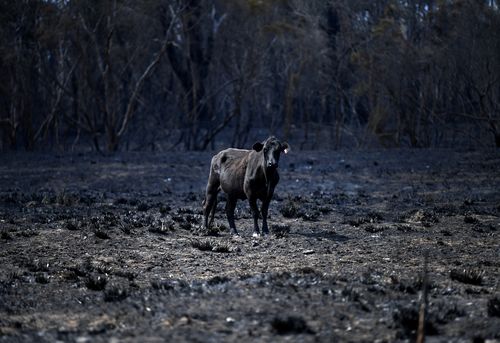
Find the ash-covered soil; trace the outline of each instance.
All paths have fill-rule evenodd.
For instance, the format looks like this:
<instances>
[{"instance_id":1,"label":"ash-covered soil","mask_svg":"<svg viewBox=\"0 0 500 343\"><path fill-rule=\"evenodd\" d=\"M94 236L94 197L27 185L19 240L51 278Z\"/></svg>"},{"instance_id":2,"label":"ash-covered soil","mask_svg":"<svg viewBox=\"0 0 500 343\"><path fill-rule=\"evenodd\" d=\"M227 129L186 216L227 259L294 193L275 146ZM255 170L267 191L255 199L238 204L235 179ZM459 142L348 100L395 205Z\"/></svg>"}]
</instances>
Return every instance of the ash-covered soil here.
<instances>
[{"instance_id":1,"label":"ash-covered soil","mask_svg":"<svg viewBox=\"0 0 500 343\"><path fill-rule=\"evenodd\" d=\"M423 286L427 283L426 341L479 342L500 339L500 155L498 150L477 151L427 150L394 150L363 152L294 152L282 158L280 168L281 180L270 208L271 235L266 238L251 238L252 222L248 204L239 201L236 216L241 238L233 239L228 233L221 194L215 224L209 235L201 230L201 206L212 153L133 153L104 157L89 154L52 156L37 154L5 154L0 157L0 342L230 342L329 341L371 342L414 341ZM424 254L428 254L428 282L424 282Z\"/></svg>"}]
</instances>

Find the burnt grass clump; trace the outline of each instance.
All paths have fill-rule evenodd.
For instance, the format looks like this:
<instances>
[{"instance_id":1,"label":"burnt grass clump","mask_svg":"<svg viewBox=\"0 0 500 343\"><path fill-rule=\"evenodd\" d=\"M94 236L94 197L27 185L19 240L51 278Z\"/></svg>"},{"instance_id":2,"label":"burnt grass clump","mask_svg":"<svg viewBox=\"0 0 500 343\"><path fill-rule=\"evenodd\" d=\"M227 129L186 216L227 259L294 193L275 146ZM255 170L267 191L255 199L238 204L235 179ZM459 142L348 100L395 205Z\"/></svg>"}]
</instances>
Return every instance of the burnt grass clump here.
<instances>
[{"instance_id":1,"label":"burnt grass clump","mask_svg":"<svg viewBox=\"0 0 500 343\"><path fill-rule=\"evenodd\" d=\"M174 290L181 290L190 288L190 286L186 281L177 279L155 279L151 281L151 286L153 289L160 290L167 290L165 291Z\"/></svg>"},{"instance_id":2,"label":"burnt grass clump","mask_svg":"<svg viewBox=\"0 0 500 343\"><path fill-rule=\"evenodd\" d=\"M212 251L215 246L212 241L208 240L194 240L190 243L192 247L201 251Z\"/></svg>"},{"instance_id":3,"label":"burnt grass clump","mask_svg":"<svg viewBox=\"0 0 500 343\"><path fill-rule=\"evenodd\" d=\"M360 216L355 216L345 221L348 224L355 227L359 227L363 225L364 224L370 224L377 223L381 222L384 218L382 214L378 212L372 211Z\"/></svg>"},{"instance_id":4,"label":"burnt grass clump","mask_svg":"<svg viewBox=\"0 0 500 343\"><path fill-rule=\"evenodd\" d=\"M450 271L450 278L453 280L461 282L466 284L477 285L481 285L483 281L483 277L484 273L483 271L476 269L467 268L463 269L454 269Z\"/></svg>"},{"instance_id":5,"label":"burnt grass clump","mask_svg":"<svg viewBox=\"0 0 500 343\"><path fill-rule=\"evenodd\" d=\"M331 342L414 341L418 324L418 311L424 286L422 251L428 251L426 335L429 341L482 341L499 339L500 298L498 292L498 244L500 231L499 188L500 157L497 151L414 149L375 150L367 152L361 150L320 152L299 150L284 157L278 187L269 209L269 236L252 237L253 221L247 201L239 201L234 215L240 236L231 236L224 208L227 201L220 192L213 225L207 232L203 227L202 205L212 152L177 151L157 153L118 152L112 156L62 153L58 159L45 154L12 152L0 156L0 342L111 341L234 342L277 341Z\"/></svg>"},{"instance_id":6,"label":"burnt grass clump","mask_svg":"<svg viewBox=\"0 0 500 343\"><path fill-rule=\"evenodd\" d=\"M280 213L286 218L299 218L302 214L302 209L298 201L299 200L286 199L280 208Z\"/></svg>"},{"instance_id":7,"label":"burnt grass clump","mask_svg":"<svg viewBox=\"0 0 500 343\"><path fill-rule=\"evenodd\" d=\"M192 247L201 251L208 251L220 253L229 253L231 252L231 248L227 243L223 242L218 242L213 240L207 239L202 239L198 240L193 240L191 241L191 245Z\"/></svg>"},{"instance_id":8,"label":"burnt grass clump","mask_svg":"<svg viewBox=\"0 0 500 343\"><path fill-rule=\"evenodd\" d=\"M306 321L302 317L296 316L287 316L283 317L276 317L271 320L271 327L278 335L297 334L314 334L314 331L308 326Z\"/></svg>"},{"instance_id":9,"label":"burnt grass clump","mask_svg":"<svg viewBox=\"0 0 500 343\"><path fill-rule=\"evenodd\" d=\"M35 281L40 284L46 284L50 282L50 276L46 273L36 273L35 277Z\"/></svg>"},{"instance_id":10,"label":"burnt grass clump","mask_svg":"<svg viewBox=\"0 0 500 343\"><path fill-rule=\"evenodd\" d=\"M439 223L439 215L432 209L421 209L417 210L412 210L405 214L401 217L400 221L408 223L416 223L420 224L425 227L430 227L435 224Z\"/></svg>"},{"instance_id":11,"label":"burnt grass clump","mask_svg":"<svg viewBox=\"0 0 500 343\"><path fill-rule=\"evenodd\" d=\"M109 239L112 237L109 235L109 231L103 228L99 227L98 227L94 229L94 233L97 238L104 239Z\"/></svg>"},{"instance_id":12,"label":"burnt grass clump","mask_svg":"<svg viewBox=\"0 0 500 343\"><path fill-rule=\"evenodd\" d=\"M465 317L467 314L463 307L459 306L455 303L441 300L437 300L430 305L428 305L424 318L425 322L425 335L432 336L440 335L440 327L449 323L456 321L456 319ZM402 338L415 338L416 336L419 322L420 305L403 305L396 309L393 315L394 324L400 329L398 337Z\"/></svg>"},{"instance_id":13,"label":"burnt grass clump","mask_svg":"<svg viewBox=\"0 0 500 343\"><path fill-rule=\"evenodd\" d=\"M107 281L108 281L106 276L105 275L95 274L91 274L86 278L85 283L86 287L91 290L96 291L102 291L106 287Z\"/></svg>"},{"instance_id":14,"label":"burnt grass clump","mask_svg":"<svg viewBox=\"0 0 500 343\"><path fill-rule=\"evenodd\" d=\"M400 339L414 337L416 337L419 321L419 311L417 306L413 306L411 307L402 307L398 309L394 312L393 317L394 322L399 329L398 335ZM438 335L438 330L434 319L427 318L425 322L425 334L431 336Z\"/></svg>"},{"instance_id":15,"label":"burnt grass clump","mask_svg":"<svg viewBox=\"0 0 500 343\"><path fill-rule=\"evenodd\" d=\"M68 221L65 226L67 230L74 231L78 230L79 228L77 223L73 221Z\"/></svg>"},{"instance_id":16,"label":"burnt grass clump","mask_svg":"<svg viewBox=\"0 0 500 343\"><path fill-rule=\"evenodd\" d=\"M291 230L291 229L290 225L283 223L280 223L276 224L272 224L270 228L271 234L272 234L277 238L284 238L288 236Z\"/></svg>"},{"instance_id":17,"label":"burnt grass clump","mask_svg":"<svg viewBox=\"0 0 500 343\"><path fill-rule=\"evenodd\" d=\"M324 206L319 206L307 199L305 197L301 197L297 196L297 197L286 199L280 207L280 213L286 218L301 218L305 221L317 221L321 215L329 212L328 207Z\"/></svg>"},{"instance_id":18,"label":"burnt grass clump","mask_svg":"<svg viewBox=\"0 0 500 343\"><path fill-rule=\"evenodd\" d=\"M107 287L106 288L104 292L104 301L109 302L116 302L121 301L127 298L129 294L129 290L122 285L116 284L112 284Z\"/></svg>"},{"instance_id":19,"label":"burnt grass clump","mask_svg":"<svg viewBox=\"0 0 500 343\"><path fill-rule=\"evenodd\" d=\"M384 231L388 229L388 227L381 225L377 225L369 224L364 227L364 230L369 233L378 233Z\"/></svg>"},{"instance_id":20,"label":"burnt grass clump","mask_svg":"<svg viewBox=\"0 0 500 343\"><path fill-rule=\"evenodd\" d=\"M164 235L168 234L175 230L175 223L173 220L169 219L163 220L156 221L150 226L149 226L148 230L149 232L157 234Z\"/></svg>"},{"instance_id":21,"label":"burnt grass clump","mask_svg":"<svg viewBox=\"0 0 500 343\"><path fill-rule=\"evenodd\" d=\"M30 261L29 261L26 266L29 271L34 272L48 272L49 270L50 264L49 262L44 260L35 259Z\"/></svg>"},{"instance_id":22,"label":"burnt grass clump","mask_svg":"<svg viewBox=\"0 0 500 343\"><path fill-rule=\"evenodd\" d=\"M488 300L487 307L487 311L489 316L494 317L500 317L500 296L496 296Z\"/></svg>"},{"instance_id":23,"label":"burnt grass clump","mask_svg":"<svg viewBox=\"0 0 500 343\"><path fill-rule=\"evenodd\" d=\"M180 229L188 231L199 231L200 224L202 223L202 216L198 215L199 214L194 214L192 210L188 208L182 208L177 210L177 213L172 215L172 219L177 225Z\"/></svg>"},{"instance_id":24,"label":"burnt grass clump","mask_svg":"<svg viewBox=\"0 0 500 343\"><path fill-rule=\"evenodd\" d=\"M475 217L471 215L465 215L464 218L464 223L471 224L478 224L479 222L479 220Z\"/></svg>"},{"instance_id":25,"label":"burnt grass clump","mask_svg":"<svg viewBox=\"0 0 500 343\"><path fill-rule=\"evenodd\" d=\"M11 240L13 239L12 235L9 231L5 230L2 230L0 233L0 238L4 240Z\"/></svg>"},{"instance_id":26,"label":"burnt grass clump","mask_svg":"<svg viewBox=\"0 0 500 343\"><path fill-rule=\"evenodd\" d=\"M211 286L223 284L229 282L231 279L229 277L223 276L215 276L207 281L207 285Z\"/></svg>"}]
</instances>

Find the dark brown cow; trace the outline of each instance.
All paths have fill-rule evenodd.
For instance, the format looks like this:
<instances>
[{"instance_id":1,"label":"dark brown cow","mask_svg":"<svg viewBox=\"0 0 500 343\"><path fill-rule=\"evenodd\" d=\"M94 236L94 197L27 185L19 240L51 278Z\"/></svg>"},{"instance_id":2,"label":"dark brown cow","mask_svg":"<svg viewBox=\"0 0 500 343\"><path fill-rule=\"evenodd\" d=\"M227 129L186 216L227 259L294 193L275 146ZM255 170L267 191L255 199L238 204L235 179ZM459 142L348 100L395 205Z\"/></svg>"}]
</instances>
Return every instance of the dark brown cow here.
<instances>
[{"instance_id":1,"label":"dark brown cow","mask_svg":"<svg viewBox=\"0 0 500 343\"><path fill-rule=\"evenodd\" d=\"M259 211L257 205L257 200L261 200L262 226L262 232L265 236L269 232L267 223L268 209L275 188L279 181L279 175L277 170L280 156L282 152L287 153L290 147L286 142L282 143L274 137L270 137L263 142L254 143L252 150L237 149L231 148L221 151L212 158L204 205L204 224L206 231L213 222L218 193L221 189L227 194L226 211L231 233L237 235L234 217L234 211L238 199L248 199L254 220L254 236L258 236L260 232L258 224ZM208 219L211 213L210 224Z\"/></svg>"}]
</instances>

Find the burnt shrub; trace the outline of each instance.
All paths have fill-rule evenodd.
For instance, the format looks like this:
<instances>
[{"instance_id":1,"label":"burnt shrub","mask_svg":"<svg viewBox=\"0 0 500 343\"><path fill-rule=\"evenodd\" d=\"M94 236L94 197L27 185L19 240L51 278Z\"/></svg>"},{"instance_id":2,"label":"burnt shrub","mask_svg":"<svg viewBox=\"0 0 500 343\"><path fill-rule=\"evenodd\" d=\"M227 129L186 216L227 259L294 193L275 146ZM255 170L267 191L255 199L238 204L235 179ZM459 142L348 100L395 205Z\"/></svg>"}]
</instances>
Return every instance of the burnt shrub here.
<instances>
[{"instance_id":1,"label":"burnt shrub","mask_svg":"<svg viewBox=\"0 0 500 343\"><path fill-rule=\"evenodd\" d=\"M230 278L229 278L225 276L215 276L207 281L207 285L211 286L225 283L230 281Z\"/></svg>"},{"instance_id":2,"label":"burnt shrub","mask_svg":"<svg viewBox=\"0 0 500 343\"><path fill-rule=\"evenodd\" d=\"M137 210L143 212L148 211L150 207L149 206L149 205L143 202L142 202L137 206Z\"/></svg>"},{"instance_id":3,"label":"burnt shrub","mask_svg":"<svg viewBox=\"0 0 500 343\"><path fill-rule=\"evenodd\" d=\"M451 270L450 275L451 279L457 281L468 284L477 285L481 285L482 283L483 276L484 272L476 269L464 268L466 269L455 269Z\"/></svg>"},{"instance_id":4,"label":"burnt shrub","mask_svg":"<svg viewBox=\"0 0 500 343\"><path fill-rule=\"evenodd\" d=\"M0 238L6 240L12 240L12 236L9 231L6 230L2 230L0 234Z\"/></svg>"},{"instance_id":5,"label":"burnt shrub","mask_svg":"<svg viewBox=\"0 0 500 343\"><path fill-rule=\"evenodd\" d=\"M120 197L116 199L115 198L114 203L116 205L126 205L128 202L126 198Z\"/></svg>"},{"instance_id":6,"label":"burnt shrub","mask_svg":"<svg viewBox=\"0 0 500 343\"><path fill-rule=\"evenodd\" d=\"M374 225L370 224L366 226L365 225L364 230L367 232L372 233L376 233L381 232L387 229L387 227L379 225Z\"/></svg>"},{"instance_id":7,"label":"burnt shrub","mask_svg":"<svg viewBox=\"0 0 500 343\"><path fill-rule=\"evenodd\" d=\"M153 289L160 290L177 290L190 287L189 286L189 285L186 281L177 279L156 279L151 281L151 285Z\"/></svg>"},{"instance_id":8,"label":"burnt shrub","mask_svg":"<svg viewBox=\"0 0 500 343\"><path fill-rule=\"evenodd\" d=\"M314 332L307 324L305 320L301 317L295 316L288 316L284 317L276 317L272 319L271 324L272 328L276 333L280 335L293 334L303 334L301 333L313 334Z\"/></svg>"},{"instance_id":9,"label":"burnt shrub","mask_svg":"<svg viewBox=\"0 0 500 343\"><path fill-rule=\"evenodd\" d=\"M363 224L370 223L376 223L380 222L384 219L382 215L382 214L372 211L365 214L366 215L356 216L353 218L348 219L345 223L346 223L352 226L357 227L361 226Z\"/></svg>"},{"instance_id":10,"label":"burnt shrub","mask_svg":"<svg viewBox=\"0 0 500 343\"><path fill-rule=\"evenodd\" d=\"M421 210L412 211L404 216L406 217L404 221L410 223L420 223L425 227L429 227L433 224L435 224L439 222L439 218L437 214L432 210L427 210L419 209Z\"/></svg>"},{"instance_id":11,"label":"burnt shrub","mask_svg":"<svg viewBox=\"0 0 500 343\"><path fill-rule=\"evenodd\" d=\"M174 221L169 219L170 220L163 220L153 223L153 225L148 228L148 231L153 233L160 234L167 234L174 230Z\"/></svg>"},{"instance_id":12,"label":"burnt shrub","mask_svg":"<svg viewBox=\"0 0 500 343\"><path fill-rule=\"evenodd\" d=\"M475 217L471 215L465 215L464 218L464 223L471 224L475 224L479 223L479 220Z\"/></svg>"},{"instance_id":13,"label":"burnt shrub","mask_svg":"<svg viewBox=\"0 0 500 343\"><path fill-rule=\"evenodd\" d=\"M201 223L202 219L202 217L196 214L185 213L181 213L181 209L179 209L177 214L172 215L172 220L177 223L179 228L185 230L192 231L190 230L197 231L198 229L199 223ZM184 209L187 211L192 211L189 209Z\"/></svg>"},{"instance_id":14,"label":"burnt shrub","mask_svg":"<svg viewBox=\"0 0 500 343\"><path fill-rule=\"evenodd\" d=\"M67 221L65 227L67 230L74 231L78 230L78 227L76 223L72 221L68 221L68 223Z\"/></svg>"},{"instance_id":15,"label":"burnt shrub","mask_svg":"<svg viewBox=\"0 0 500 343\"><path fill-rule=\"evenodd\" d=\"M87 278L85 282L86 287L91 290L98 291L102 291L105 287L107 283L107 278L103 275L92 274L87 277Z\"/></svg>"},{"instance_id":16,"label":"burnt shrub","mask_svg":"<svg viewBox=\"0 0 500 343\"><path fill-rule=\"evenodd\" d=\"M27 266L28 270L32 272L48 272L50 264L46 261L35 259L33 260L28 262L26 266Z\"/></svg>"},{"instance_id":17,"label":"burnt shrub","mask_svg":"<svg viewBox=\"0 0 500 343\"><path fill-rule=\"evenodd\" d=\"M110 274L113 272L113 268L108 264L103 262L97 261L93 261L92 263L91 261L91 266L92 270L99 272L97 273L106 274Z\"/></svg>"},{"instance_id":18,"label":"burnt shrub","mask_svg":"<svg viewBox=\"0 0 500 343\"><path fill-rule=\"evenodd\" d=\"M104 293L104 301L109 302L114 302L121 301L128 297L128 289L120 285L116 284L113 284L106 288L106 289Z\"/></svg>"},{"instance_id":19,"label":"burnt shrub","mask_svg":"<svg viewBox=\"0 0 500 343\"><path fill-rule=\"evenodd\" d=\"M396 325L401 329L400 335L403 336L398 338L415 336L418 328L419 316L419 312L417 307L403 307L396 310L393 315L393 319ZM438 332L436 327L429 315L425 322L425 331L426 335L436 335Z\"/></svg>"},{"instance_id":20,"label":"burnt shrub","mask_svg":"<svg viewBox=\"0 0 500 343\"><path fill-rule=\"evenodd\" d=\"M95 230L94 228L94 233L97 238L104 239L109 239L111 238L107 231L102 228L98 227Z\"/></svg>"},{"instance_id":21,"label":"burnt shrub","mask_svg":"<svg viewBox=\"0 0 500 343\"><path fill-rule=\"evenodd\" d=\"M168 205L161 204L159 207L159 210L160 214L164 215L171 211L171 207Z\"/></svg>"},{"instance_id":22,"label":"burnt shrub","mask_svg":"<svg viewBox=\"0 0 500 343\"><path fill-rule=\"evenodd\" d=\"M195 240L191 241L191 246L201 251L210 251L214 248L214 244L209 240Z\"/></svg>"},{"instance_id":23,"label":"burnt shrub","mask_svg":"<svg viewBox=\"0 0 500 343\"><path fill-rule=\"evenodd\" d=\"M204 240L195 240L191 241L191 246L201 251L209 251L221 253L230 253L232 250L228 243L222 242L217 242L212 240L206 239Z\"/></svg>"},{"instance_id":24,"label":"burnt shrub","mask_svg":"<svg viewBox=\"0 0 500 343\"><path fill-rule=\"evenodd\" d=\"M494 317L500 317L500 297L496 296L496 297L489 299L487 305L487 311L489 316Z\"/></svg>"},{"instance_id":25,"label":"burnt shrub","mask_svg":"<svg viewBox=\"0 0 500 343\"><path fill-rule=\"evenodd\" d=\"M287 199L280 208L280 213L286 218L299 218L302 214L301 208L297 202L293 200L289 199Z\"/></svg>"},{"instance_id":26,"label":"burnt shrub","mask_svg":"<svg viewBox=\"0 0 500 343\"><path fill-rule=\"evenodd\" d=\"M228 244L224 243L217 243L212 250L213 252L222 253L229 253L232 251L230 246Z\"/></svg>"},{"instance_id":27,"label":"burnt shrub","mask_svg":"<svg viewBox=\"0 0 500 343\"><path fill-rule=\"evenodd\" d=\"M315 209L311 208L309 208L301 213L300 217L304 220L307 221L317 221L321 214L321 212Z\"/></svg>"},{"instance_id":28,"label":"burnt shrub","mask_svg":"<svg viewBox=\"0 0 500 343\"><path fill-rule=\"evenodd\" d=\"M322 273L315 269L311 267L302 267L294 270L294 273L303 276L309 276L315 278L323 278Z\"/></svg>"},{"instance_id":29,"label":"burnt shrub","mask_svg":"<svg viewBox=\"0 0 500 343\"><path fill-rule=\"evenodd\" d=\"M407 280L405 279L400 280L394 277L391 277L392 281L394 285L395 289L401 292L409 294L416 294L419 289L421 289L421 283L418 281L414 279Z\"/></svg>"},{"instance_id":30,"label":"burnt shrub","mask_svg":"<svg viewBox=\"0 0 500 343\"><path fill-rule=\"evenodd\" d=\"M303 199L300 197L296 197L294 198L285 200L281 206L279 210L282 215L286 218L301 218L306 221L317 221L321 214L327 213L328 209L327 207L322 207L312 204L308 203L307 200Z\"/></svg>"},{"instance_id":31,"label":"burnt shrub","mask_svg":"<svg viewBox=\"0 0 500 343\"><path fill-rule=\"evenodd\" d=\"M179 208L178 208L176 212L178 213L176 214L194 214L195 212L196 211L189 207L181 207Z\"/></svg>"},{"instance_id":32,"label":"burnt shrub","mask_svg":"<svg viewBox=\"0 0 500 343\"><path fill-rule=\"evenodd\" d=\"M29 238L29 237L36 236L39 234L35 229L30 228L26 228L21 230L17 233L17 236Z\"/></svg>"},{"instance_id":33,"label":"burnt shrub","mask_svg":"<svg viewBox=\"0 0 500 343\"><path fill-rule=\"evenodd\" d=\"M79 203L79 198L78 194L68 193L63 190L63 191L56 194L54 202L60 205L67 206L73 206Z\"/></svg>"},{"instance_id":34,"label":"burnt shrub","mask_svg":"<svg viewBox=\"0 0 500 343\"><path fill-rule=\"evenodd\" d=\"M35 276L35 281L38 283L42 284L46 284L50 282L50 278L48 274L43 272L41 273L37 273Z\"/></svg>"},{"instance_id":35,"label":"burnt shrub","mask_svg":"<svg viewBox=\"0 0 500 343\"><path fill-rule=\"evenodd\" d=\"M89 273L94 269L90 260L86 260L85 262L74 265L68 267L68 270L78 277L84 277L89 275Z\"/></svg>"},{"instance_id":36,"label":"burnt shrub","mask_svg":"<svg viewBox=\"0 0 500 343\"><path fill-rule=\"evenodd\" d=\"M288 236L290 232L290 225L281 223L277 224L275 224L271 225L271 233L277 238L284 238Z\"/></svg>"},{"instance_id":37,"label":"burnt shrub","mask_svg":"<svg viewBox=\"0 0 500 343\"><path fill-rule=\"evenodd\" d=\"M117 269L114 273L114 275L128 279L129 281L133 281L137 276L137 273L130 271Z\"/></svg>"},{"instance_id":38,"label":"burnt shrub","mask_svg":"<svg viewBox=\"0 0 500 343\"><path fill-rule=\"evenodd\" d=\"M221 223L214 223L206 230L202 230L201 233L207 236L219 236L219 234L225 231L228 231L228 227Z\"/></svg>"}]
</instances>

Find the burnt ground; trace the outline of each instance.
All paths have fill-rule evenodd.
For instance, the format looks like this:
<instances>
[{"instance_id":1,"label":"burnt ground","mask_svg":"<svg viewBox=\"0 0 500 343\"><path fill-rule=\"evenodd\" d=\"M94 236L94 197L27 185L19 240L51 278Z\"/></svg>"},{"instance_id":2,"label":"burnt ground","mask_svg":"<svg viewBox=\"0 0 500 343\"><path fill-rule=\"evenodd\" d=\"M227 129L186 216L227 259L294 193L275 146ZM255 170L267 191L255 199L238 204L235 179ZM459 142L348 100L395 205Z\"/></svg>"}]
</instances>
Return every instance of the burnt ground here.
<instances>
[{"instance_id":1,"label":"burnt ground","mask_svg":"<svg viewBox=\"0 0 500 343\"><path fill-rule=\"evenodd\" d=\"M242 236L236 240L229 237L221 195L214 229L207 235L200 230L202 201L211 153L124 154L107 157L83 154L77 155L5 154L0 157L0 342L160 342L167 341L220 342L334 341L371 342L414 341L422 287L427 284L428 302L426 321L426 341L480 342L500 339L500 191L500 155L497 151L391 150L362 152L294 152L281 159L281 180L270 208L271 235L267 238L251 238L251 215L247 203L238 202L237 225ZM428 254L427 282L424 277L424 255Z\"/></svg>"}]
</instances>

